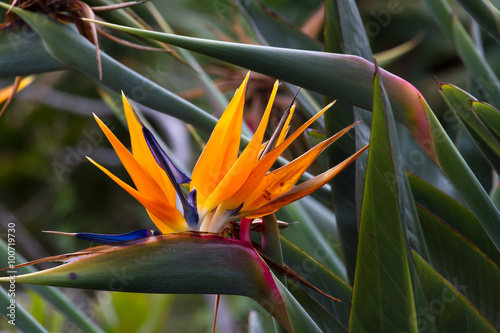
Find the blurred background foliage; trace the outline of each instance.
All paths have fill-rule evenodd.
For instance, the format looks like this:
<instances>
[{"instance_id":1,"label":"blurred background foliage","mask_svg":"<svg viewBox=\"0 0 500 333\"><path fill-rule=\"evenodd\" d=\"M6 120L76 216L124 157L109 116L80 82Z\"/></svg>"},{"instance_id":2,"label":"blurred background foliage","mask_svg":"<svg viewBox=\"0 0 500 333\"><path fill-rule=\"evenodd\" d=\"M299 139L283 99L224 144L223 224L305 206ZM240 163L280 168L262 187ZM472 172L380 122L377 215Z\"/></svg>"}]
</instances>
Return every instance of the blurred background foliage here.
<instances>
[{"instance_id":1,"label":"blurred background foliage","mask_svg":"<svg viewBox=\"0 0 500 333\"><path fill-rule=\"evenodd\" d=\"M130 179L100 132L90 113L95 113L110 124L118 137L127 142L128 134L119 117L114 116L114 110L120 110L115 97L96 87L95 82L75 71L65 70L37 75L36 81L17 95L0 120L0 218L3 228L9 222L16 222L18 240L17 250L29 260L85 248L88 244L78 240L42 233L41 229L71 232L119 233L135 229L153 227L144 209L131 197L84 159L88 155L99 161L122 179ZM442 36L430 13L421 1L356 0L374 53L381 53L414 39L415 47L383 67L414 85L425 97L487 191L491 190L492 182L489 165L463 131L439 94L437 80L465 88L477 97L481 97L481 91L475 91L452 45ZM71 299L106 331L165 332L166 322L171 332L209 331L212 321L213 297L196 295L154 295L93 292L65 289ZM170 1L158 0L153 3L174 31L182 35L248 43L259 43L257 38L236 3L229 0L194 1ZM124 64L213 114L220 115L222 109L206 97L190 68L167 54L134 49L112 42L101 36L99 40L101 49ZM207 132L194 132L175 119L156 116L153 112L143 109L149 120L187 170L191 170L201 150L197 139L207 140ZM319 39L323 39L320 19L323 0L264 0L265 4L292 25L305 29ZM50 331L74 331L64 317L41 300L39 296L18 284L20 302ZM228 99L246 74L246 70L207 57L193 54ZM259 308L252 301L242 297L224 296L218 321L222 332L245 332L248 307ZM247 93L246 120L249 128L255 128L272 87L273 79L254 73ZM499 45L490 39L485 39L484 54L499 75ZM286 87L281 88L273 121L275 124L294 96ZM135 11L156 30L160 30L146 3L133 7ZM451 1L452 6L464 24L474 29L458 5ZM302 238L291 229L284 232L300 247ZM1 78L0 87L12 84L13 79ZM270 325L269 316L260 310L265 324ZM0 330L12 329L3 320L0 324ZM307 142L298 143L304 147L295 147L296 153L307 147ZM135 40L128 35L116 33L120 38ZM391 1L395 7L393 14L387 10ZM320 164L310 171L325 170ZM287 221L285 212L277 215ZM3 10L0 14L0 22L4 21ZM108 104L102 97L111 96Z\"/></svg>"}]
</instances>

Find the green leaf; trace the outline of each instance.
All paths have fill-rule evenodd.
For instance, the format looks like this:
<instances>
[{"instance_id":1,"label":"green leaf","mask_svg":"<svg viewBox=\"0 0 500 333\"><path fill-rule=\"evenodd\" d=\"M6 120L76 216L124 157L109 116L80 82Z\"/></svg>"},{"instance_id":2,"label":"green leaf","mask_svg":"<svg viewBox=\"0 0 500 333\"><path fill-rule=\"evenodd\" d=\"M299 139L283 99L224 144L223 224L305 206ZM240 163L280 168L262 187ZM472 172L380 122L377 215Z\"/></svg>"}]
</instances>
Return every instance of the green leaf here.
<instances>
[{"instance_id":1,"label":"green leaf","mask_svg":"<svg viewBox=\"0 0 500 333\"><path fill-rule=\"evenodd\" d=\"M15 303L11 303L12 299L16 301L15 297L11 298L8 293L5 289L0 287L0 305L2 309L2 315L5 317L7 322L12 325L13 328L17 327L24 332L31 332L35 333L42 332L49 332L21 305L20 305L18 301ZM9 309L12 305L14 310ZM10 317L7 315L12 315Z\"/></svg>"},{"instance_id":2,"label":"green leaf","mask_svg":"<svg viewBox=\"0 0 500 333\"><path fill-rule=\"evenodd\" d=\"M374 79L373 118L365 186L359 233L358 253L350 319L350 332L361 332L372 331L377 332L396 331L417 332L417 322L413 315L415 311L414 295L410 273L406 241L403 225L403 219L399 199L397 182L388 182L386 178L392 176L396 180L397 172L394 164L394 155L398 152L391 150L391 136L395 134L388 124L387 118L390 108L386 103L377 72Z\"/></svg>"},{"instance_id":3,"label":"green leaf","mask_svg":"<svg viewBox=\"0 0 500 333\"><path fill-rule=\"evenodd\" d=\"M289 221L299 221L301 222L285 230L282 234L305 251L309 253L320 253L322 258L316 258L329 269L343 279L346 279L345 267L340 257L332 247L332 243L337 241L330 235L326 235L322 234L307 212L303 207L303 203L299 201L288 205L277 212L279 217L281 215L287 217L282 220Z\"/></svg>"},{"instance_id":4,"label":"green leaf","mask_svg":"<svg viewBox=\"0 0 500 333\"><path fill-rule=\"evenodd\" d=\"M297 28L293 26L277 14L267 7L260 1L238 1L238 3L248 17L253 29L263 44L281 47L317 51L324 50L320 42L306 35Z\"/></svg>"},{"instance_id":5,"label":"green leaf","mask_svg":"<svg viewBox=\"0 0 500 333\"><path fill-rule=\"evenodd\" d=\"M350 166L331 181L332 188L333 204L345 263L350 283L353 284L357 252L359 215L360 215L367 154L366 153L358 157L356 164ZM325 51L335 53L346 53L360 56L367 60L372 62L372 54L360 15L354 1L340 1L330 0L326 2L325 15ZM339 144L329 148L329 166L332 167L349 156L356 150L368 144L371 120L371 113L343 102L335 104L335 112L325 114L327 136L332 135L342 128L355 121L362 121L355 129L355 141L350 137L344 137L340 139Z\"/></svg>"},{"instance_id":6,"label":"green leaf","mask_svg":"<svg viewBox=\"0 0 500 333\"><path fill-rule=\"evenodd\" d=\"M104 86L116 92L122 91L133 100L151 108L170 115L206 130L211 131L217 122L216 118L143 76L133 71L101 51L101 57L103 73L103 80L99 82L95 52L95 48L89 41L66 26L44 15L26 11L14 7L12 10L30 25L37 34L41 37L46 48L52 57L69 68L73 68L91 77ZM0 2L0 7L9 8L6 4Z\"/></svg>"},{"instance_id":7,"label":"green leaf","mask_svg":"<svg viewBox=\"0 0 500 333\"><path fill-rule=\"evenodd\" d=\"M0 58L0 77L22 76L48 72L65 69L66 67L53 58L44 47L42 39L37 35L33 33L28 34L24 31L11 29L0 31L0 54L9 55Z\"/></svg>"},{"instance_id":8,"label":"green leaf","mask_svg":"<svg viewBox=\"0 0 500 333\"><path fill-rule=\"evenodd\" d=\"M289 281L288 284L289 284L288 288L291 293L304 308L322 331L323 332L347 332L347 328L341 324L338 320L310 295L301 288L294 284Z\"/></svg>"},{"instance_id":9,"label":"green leaf","mask_svg":"<svg viewBox=\"0 0 500 333\"><path fill-rule=\"evenodd\" d=\"M372 82L373 64L357 56L310 51L245 44L223 42L142 30L95 21L102 25L144 37L158 40L203 54L277 78L330 97L340 99L360 107L371 109ZM420 101L421 95L412 85L400 78L381 69L381 75L384 79L396 112L397 120L405 124L412 132L420 143L427 142L430 134L424 121L425 113Z\"/></svg>"},{"instance_id":10,"label":"green leaf","mask_svg":"<svg viewBox=\"0 0 500 333\"><path fill-rule=\"evenodd\" d=\"M470 241L500 266L500 254L472 212L468 208L430 184L410 173L408 177L415 200L421 209L426 209L434 215L442 220Z\"/></svg>"},{"instance_id":11,"label":"green leaf","mask_svg":"<svg viewBox=\"0 0 500 333\"><path fill-rule=\"evenodd\" d=\"M500 118L500 113L493 108L483 103L476 104L481 111L485 121L478 117L474 111L473 103L478 101L475 98L459 88L449 84L440 84L440 90L441 94L450 108L460 120L473 141L497 172L500 170L500 147L499 142L490 129L495 127L495 122L499 122L497 118ZM485 120L490 123L487 128Z\"/></svg>"},{"instance_id":12,"label":"green leaf","mask_svg":"<svg viewBox=\"0 0 500 333\"><path fill-rule=\"evenodd\" d=\"M289 327L282 325L290 332L300 333L305 332L318 333L322 333L322 331L306 311L303 307L294 297L282 283L273 275L272 275L279 291L282 300L286 305L286 312L289 319L290 323ZM272 308L276 306L276 303L260 303L264 308L268 307ZM274 302L281 301L274 299Z\"/></svg>"},{"instance_id":13,"label":"green leaf","mask_svg":"<svg viewBox=\"0 0 500 333\"><path fill-rule=\"evenodd\" d=\"M472 107L475 112L477 116L481 121L483 125L484 125L494 138L498 148L500 140L500 111L497 109L485 103L478 101L472 101Z\"/></svg>"},{"instance_id":14,"label":"green leaf","mask_svg":"<svg viewBox=\"0 0 500 333\"><path fill-rule=\"evenodd\" d=\"M458 0L458 2L487 33L499 43L500 43L500 11L488 0L477 1L473 0Z\"/></svg>"},{"instance_id":15,"label":"green leaf","mask_svg":"<svg viewBox=\"0 0 500 333\"><path fill-rule=\"evenodd\" d=\"M444 278L458 288L461 292L496 328L500 330L500 270L498 266L474 245L445 223L425 210L420 208L419 215L428 244L431 259L430 263Z\"/></svg>"},{"instance_id":16,"label":"green leaf","mask_svg":"<svg viewBox=\"0 0 500 333\"><path fill-rule=\"evenodd\" d=\"M500 213L478 181L457 150L433 113L424 101L422 101L426 111L432 135L432 141L436 143L434 146L436 156L440 166L443 171L454 185L477 218L497 249L500 249L500 228L498 228L500 221Z\"/></svg>"},{"instance_id":17,"label":"green leaf","mask_svg":"<svg viewBox=\"0 0 500 333\"><path fill-rule=\"evenodd\" d=\"M455 47L459 56L470 74L476 82L475 82L485 93L492 104L500 108L500 82L491 67L475 46L471 38L452 10L448 3L444 0L424 0L431 11L446 37Z\"/></svg>"},{"instance_id":18,"label":"green leaf","mask_svg":"<svg viewBox=\"0 0 500 333\"><path fill-rule=\"evenodd\" d=\"M494 332L496 331L484 318L456 288L440 275L422 258L416 252L412 252L422 284L432 312L432 316L419 310L414 314L418 322L419 328L424 328L432 325L432 321L434 320L440 332Z\"/></svg>"},{"instance_id":19,"label":"green leaf","mask_svg":"<svg viewBox=\"0 0 500 333\"><path fill-rule=\"evenodd\" d=\"M327 298L312 290L305 286L302 287L318 302L334 316L344 327L348 327L349 323L349 315L352 292L352 288L343 280L329 270L315 259L282 236L281 241L283 249L284 262L295 272L300 276L316 287L330 295L341 300L341 302L337 302Z\"/></svg>"}]
</instances>

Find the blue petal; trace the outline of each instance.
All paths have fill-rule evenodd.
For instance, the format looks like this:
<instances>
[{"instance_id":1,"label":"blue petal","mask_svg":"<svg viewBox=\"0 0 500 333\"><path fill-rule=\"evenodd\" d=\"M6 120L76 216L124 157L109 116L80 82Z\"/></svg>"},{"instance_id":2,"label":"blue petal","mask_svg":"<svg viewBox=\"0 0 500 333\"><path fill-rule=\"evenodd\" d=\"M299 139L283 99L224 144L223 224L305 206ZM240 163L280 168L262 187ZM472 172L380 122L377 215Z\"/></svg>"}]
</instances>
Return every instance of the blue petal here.
<instances>
[{"instance_id":1,"label":"blue petal","mask_svg":"<svg viewBox=\"0 0 500 333\"><path fill-rule=\"evenodd\" d=\"M178 184L188 183L192 180L178 169L161 147L157 141L152 133L145 127L143 127L143 133L145 137L147 143L157 163L167 172L166 168L170 169L176 180Z\"/></svg>"},{"instance_id":2,"label":"blue petal","mask_svg":"<svg viewBox=\"0 0 500 333\"><path fill-rule=\"evenodd\" d=\"M197 194L196 189L193 189L189 194L187 201L192 209L190 209L187 213L190 216L185 216L186 221L190 227L195 228L198 224L199 220L199 216L197 210ZM186 215L186 211L185 214Z\"/></svg>"},{"instance_id":3,"label":"blue petal","mask_svg":"<svg viewBox=\"0 0 500 333\"><path fill-rule=\"evenodd\" d=\"M170 160L156 140L151 132L145 127L143 127L143 133L150 149L158 164L163 168L172 184L183 206L184 217L187 223L191 227L197 227L199 220L199 218L196 205L193 206L185 197L179 184L187 182L191 180L177 169L173 163ZM182 179L177 177L185 177Z\"/></svg>"},{"instance_id":4,"label":"blue petal","mask_svg":"<svg viewBox=\"0 0 500 333\"><path fill-rule=\"evenodd\" d=\"M116 235L103 234L85 233L78 233L74 234L75 237L82 240L103 244L111 244L143 238L152 235L147 229L140 229L128 233ZM153 234L157 234L154 231Z\"/></svg>"},{"instance_id":5,"label":"blue petal","mask_svg":"<svg viewBox=\"0 0 500 333\"><path fill-rule=\"evenodd\" d=\"M187 200L192 207L197 207L197 193L196 189L193 189L189 194Z\"/></svg>"}]
</instances>

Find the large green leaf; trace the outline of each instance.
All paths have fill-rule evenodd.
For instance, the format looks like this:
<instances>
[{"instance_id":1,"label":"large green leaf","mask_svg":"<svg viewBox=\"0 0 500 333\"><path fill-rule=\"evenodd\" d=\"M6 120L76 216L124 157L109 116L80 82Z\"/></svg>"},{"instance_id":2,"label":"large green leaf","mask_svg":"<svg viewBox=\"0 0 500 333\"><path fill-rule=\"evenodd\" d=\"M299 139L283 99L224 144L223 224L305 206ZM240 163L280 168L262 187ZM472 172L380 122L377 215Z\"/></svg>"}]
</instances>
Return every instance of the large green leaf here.
<instances>
[{"instance_id":1,"label":"large green leaf","mask_svg":"<svg viewBox=\"0 0 500 333\"><path fill-rule=\"evenodd\" d=\"M310 51L254 45L224 42L135 29L102 22L97 22L105 26L141 36L162 41L244 67L277 78L330 97L340 99L362 108L371 109L372 82L373 64L364 59L357 56ZM412 131L418 141L424 144L430 137L425 118L424 108L420 102L421 95L411 84L385 70L381 70L381 75L384 79L390 97L395 109L395 117Z\"/></svg>"},{"instance_id":2,"label":"large green leaf","mask_svg":"<svg viewBox=\"0 0 500 333\"><path fill-rule=\"evenodd\" d=\"M455 114L460 120L478 148L479 148L495 170L500 170L500 147L499 142L487 126L485 122L480 119L476 114L472 105L473 102L478 102L475 98L459 88L449 84L441 84L440 92L448 105ZM491 107L487 108L481 103L477 105L483 114L487 122L495 121L500 115L498 111ZM495 125L489 125L494 129ZM487 112L482 112L487 110Z\"/></svg>"},{"instance_id":3,"label":"large green leaf","mask_svg":"<svg viewBox=\"0 0 500 333\"><path fill-rule=\"evenodd\" d=\"M5 55L11 55L0 57L0 77L21 76L49 72L67 68L53 58L47 51L44 46L42 40L37 34L33 33L26 34L27 31L10 29L0 31L0 54Z\"/></svg>"},{"instance_id":4,"label":"large green leaf","mask_svg":"<svg viewBox=\"0 0 500 333\"><path fill-rule=\"evenodd\" d=\"M410 182L412 191L416 202L420 207L427 210L437 217L438 217L449 225L470 241L500 266L500 254L472 212L468 208L430 184L410 173L408 177Z\"/></svg>"},{"instance_id":5,"label":"large green leaf","mask_svg":"<svg viewBox=\"0 0 500 333\"><path fill-rule=\"evenodd\" d=\"M306 50L319 51L323 50L323 47L320 42L306 35L277 14L273 12L260 1L238 1L238 4L244 9L246 14L251 20L252 27L260 39L273 46Z\"/></svg>"},{"instance_id":6,"label":"large green leaf","mask_svg":"<svg viewBox=\"0 0 500 333\"><path fill-rule=\"evenodd\" d=\"M473 18L479 25L487 31L490 36L500 43L500 11L488 0L483 0L479 1L475 0L457 0L461 5Z\"/></svg>"},{"instance_id":7,"label":"large green leaf","mask_svg":"<svg viewBox=\"0 0 500 333\"><path fill-rule=\"evenodd\" d=\"M196 106L181 98L145 77L133 71L112 58L103 52L101 54L103 77L102 81L99 80L97 61L95 55L95 48L89 41L66 26L44 15L26 11L14 7L12 10L30 25L33 29L42 39L45 47L52 57L68 68L72 68L91 77L104 86L116 92L122 91L133 100L151 108L168 114L199 127L210 131L216 125L217 119ZM0 7L9 8L5 3L0 2ZM11 70L8 75L13 75ZM0 76L4 75L0 71ZM20 63L19 67L24 66Z\"/></svg>"},{"instance_id":8,"label":"large green leaf","mask_svg":"<svg viewBox=\"0 0 500 333\"><path fill-rule=\"evenodd\" d=\"M365 186L359 233L358 253L350 319L350 331L355 332L373 331L378 332L396 331L417 332L417 321L413 315L416 311L407 251L408 251L403 224L403 215L398 189L398 182L388 182L391 176L395 180L398 173L394 164L394 154L398 152L392 150L391 142L395 133L387 119L391 111L383 92L377 71L374 81L373 118Z\"/></svg>"},{"instance_id":9,"label":"large green leaf","mask_svg":"<svg viewBox=\"0 0 500 333\"><path fill-rule=\"evenodd\" d=\"M24 283L98 290L151 293L222 294L233 294L251 297L276 318L287 329L292 332L303 332L304 327L310 326L310 332L319 331L307 313L273 274L252 247L242 241L211 235L186 233L153 236L115 245L95 247L75 253L49 258L49 261L65 261L65 264L47 270L16 276L16 283ZM10 277L2 277L0 282L8 282Z\"/></svg>"},{"instance_id":10,"label":"large green leaf","mask_svg":"<svg viewBox=\"0 0 500 333\"><path fill-rule=\"evenodd\" d=\"M430 253L430 264L448 281L458 288L461 292L496 328L500 330L500 267L490 259L474 245L444 222L424 209L419 209L419 214L423 229L427 240Z\"/></svg>"},{"instance_id":11,"label":"large green leaf","mask_svg":"<svg viewBox=\"0 0 500 333\"><path fill-rule=\"evenodd\" d=\"M424 328L432 325L433 320L437 325L439 332L494 332L496 331L485 319L456 288L440 275L422 258L415 251L413 254L420 278L432 312L432 316L420 310L413 315L418 321L419 328Z\"/></svg>"},{"instance_id":12,"label":"large green leaf","mask_svg":"<svg viewBox=\"0 0 500 333\"><path fill-rule=\"evenodd\" d=\"M350 166L341 174L331 181L333 202L344 260L350 283L353 285L358 236L358 228L364 182L367 153L358 158L355 164ZM325 51L333 53L346 53L360 56L369 61L373 60L370 47L357 7L353 1L326 1L325 16ZM348 137L342 138L339 144L329 149L329 163L331 167L347 157L358 147L360 148L368 144L371 120L371 114L359 108L346 103L340 102L335 107L337 112L325 114L327 136L332 135L344 126L357 120L361 122L355 130L356 136L355 141ZM354 43L355 39L359 43Z\"/></svg>"}]
</instances>

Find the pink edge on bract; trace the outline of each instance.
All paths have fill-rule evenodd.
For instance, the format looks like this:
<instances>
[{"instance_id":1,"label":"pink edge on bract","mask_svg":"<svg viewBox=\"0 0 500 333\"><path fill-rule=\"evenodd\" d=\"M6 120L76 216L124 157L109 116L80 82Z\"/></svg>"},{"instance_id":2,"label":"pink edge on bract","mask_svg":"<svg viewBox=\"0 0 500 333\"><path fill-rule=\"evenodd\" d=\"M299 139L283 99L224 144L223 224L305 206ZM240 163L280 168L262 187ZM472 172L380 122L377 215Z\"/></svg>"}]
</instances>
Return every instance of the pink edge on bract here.
<instances>
[{"instance_id":1,"label":"pink edge on bract","mask_svg":"<svg viewBox=\"0 0 500 333\"><path fill-rule=\"evenodd\" d=\"M415 87L405 80L383 69L380 69L381 80L387 90L391 90L393 98L397 98L400 104L404 106L406 113L394 113L397 120L405 125L419 144L433 160L437 163L437 157L435 153L434 145L428 119L426 112L426 106L430 110L424 98L421 94Z\"/></svg>"}]
</instances>

